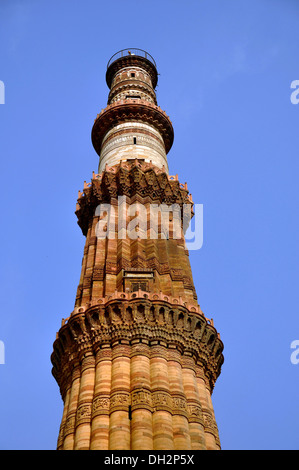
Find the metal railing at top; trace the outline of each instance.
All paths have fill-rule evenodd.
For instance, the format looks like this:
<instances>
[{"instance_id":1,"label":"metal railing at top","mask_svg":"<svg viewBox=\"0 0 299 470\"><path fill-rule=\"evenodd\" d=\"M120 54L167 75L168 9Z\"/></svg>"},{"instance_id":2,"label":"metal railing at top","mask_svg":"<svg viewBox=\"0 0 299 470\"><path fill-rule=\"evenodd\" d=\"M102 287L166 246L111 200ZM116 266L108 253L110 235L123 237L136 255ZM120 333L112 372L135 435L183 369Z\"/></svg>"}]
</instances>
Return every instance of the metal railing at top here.
<instances>
[{"instance_id":1,"label":"metal railing at top","mask_svg":"<svg viewBox=\"0 0 299 470\"><path fill-rule=\"evenodd\" d=\"M133 55L145 58L148 60L156 67L156 65L155 61L151 55L147 52L143 50L135 48L127 48L129 49L124 49L114 54L110 59L107 65L107 69L114 61L122 57Z\"/></svg>"}]
</instances>

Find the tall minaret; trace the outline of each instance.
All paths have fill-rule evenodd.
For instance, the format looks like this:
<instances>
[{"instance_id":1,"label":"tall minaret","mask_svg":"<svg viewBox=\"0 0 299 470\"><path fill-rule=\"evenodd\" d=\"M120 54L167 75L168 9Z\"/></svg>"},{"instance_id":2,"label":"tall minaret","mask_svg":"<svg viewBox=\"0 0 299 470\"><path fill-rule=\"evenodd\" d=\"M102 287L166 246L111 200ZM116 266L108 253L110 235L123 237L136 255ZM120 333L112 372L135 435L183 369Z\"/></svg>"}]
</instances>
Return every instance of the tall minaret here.
<instances>
[{"instance_id":1,"label":"tall minaret","mask_svg":"<svg viewBox=\"0 0 299 470\"><path fill-rule=\"evenodd\" d=\"M60 388L64 408L57 445L57 449L114 450L192 450L221 449L211 398L212 392L223 362L223 345L212 321L206 318L198 305L184 234L184 213L192 214L192 199L185 184L181 184L176 176L168 175L167 155L173 143L173 129L170 119L157 104L155 90L158 76L155 61L147 52L137 49L126 49L115 54L108 63L106 79L110 91L106 108L99 113L92 128L92 143L100 158L98 171L79 193L76 211L79 225L86 239L74 310L62 324L55 341L52 356L53 374ZM163 223L165 213L168 213L168 226Z\"/></svg>"}]
</instances>

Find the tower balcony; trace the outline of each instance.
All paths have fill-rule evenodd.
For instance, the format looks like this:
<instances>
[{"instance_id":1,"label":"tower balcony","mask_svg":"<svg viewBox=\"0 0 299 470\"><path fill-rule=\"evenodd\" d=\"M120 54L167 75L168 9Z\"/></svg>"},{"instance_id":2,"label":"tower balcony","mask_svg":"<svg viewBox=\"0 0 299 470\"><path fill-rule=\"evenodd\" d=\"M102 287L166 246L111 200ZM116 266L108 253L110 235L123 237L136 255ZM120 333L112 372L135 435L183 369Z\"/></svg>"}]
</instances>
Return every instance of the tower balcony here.
<instances>
[{"instance_id":1,"label":"tower balcony","mask_svg":"<svg viewBox=\"0 0 299 470\"><path fill-rule=\"evenodd\" d=\"M107 70L111 64L120 58L122 58L128 56L135 56L144 58L150 61L156 68L156 63L152 56L147 52L141 49L137 48L127 48L129 49L124 49L114 54L109 60L107 66Z\"/></svg>"}]
</instances>

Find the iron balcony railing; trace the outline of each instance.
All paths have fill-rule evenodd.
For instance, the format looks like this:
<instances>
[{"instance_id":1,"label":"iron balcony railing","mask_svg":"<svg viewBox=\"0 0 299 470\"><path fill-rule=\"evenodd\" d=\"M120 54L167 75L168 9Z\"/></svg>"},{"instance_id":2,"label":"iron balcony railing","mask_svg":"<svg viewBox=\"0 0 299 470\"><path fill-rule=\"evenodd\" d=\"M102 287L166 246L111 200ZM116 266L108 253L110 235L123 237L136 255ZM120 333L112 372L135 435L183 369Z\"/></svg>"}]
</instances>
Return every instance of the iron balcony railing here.
<instances>
[{"instance_id":1,"label":"iron balcony railing","mask_svg":"<svg viewBox=\"0 0 299 470\"><path fill-rule=\"evenodd\" d=\"M149 60L157 69L155 61L151 55L147 52L143 50L135 48L127 48L129 49L124 49L114 54L110 59L107 65L107 68L115 61L120 58L123 57L131 55L133 56L133 55L145 58Z\"/></svg>"}]
</instances>

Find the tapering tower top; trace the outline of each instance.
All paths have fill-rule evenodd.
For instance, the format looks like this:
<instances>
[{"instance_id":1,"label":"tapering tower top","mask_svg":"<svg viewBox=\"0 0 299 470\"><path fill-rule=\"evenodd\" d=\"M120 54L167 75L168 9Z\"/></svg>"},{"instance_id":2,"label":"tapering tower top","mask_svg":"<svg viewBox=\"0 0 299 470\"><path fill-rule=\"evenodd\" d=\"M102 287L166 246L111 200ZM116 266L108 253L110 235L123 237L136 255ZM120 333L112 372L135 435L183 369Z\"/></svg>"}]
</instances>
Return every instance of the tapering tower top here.
<instances>
[{"instance_id":1,"label":"tapering tower top","mask_svg":"<svg viewBox=\"0 0 299 470\"><path fill-rule=\"evenodd\" d=\"M158 74L155 62L151 55L140 49L132 48L120 51L112 56L107 65L106 81L110 91L108 97L107 107L98 114L92 130L92 143L100 158L99 173L103 171L106 165L111 166L115 165L122 161L139 159L146 162L151 162L159 168L164 168L168 172L167 154L172 146L174 134L172 124L168 116L157 104L155 88L158 80Z\"/></svg>"},{"instance_id":2,"label":"tapering tower top","mask_svg":"<svg viewBox=\"0 0 299 470\"><path fill-rule=\"evenodd\" d=\"M155 89L157 85L158 79L158 74L156 64L152 56L148 53L140 49L133 48L129 49L125 49L118 52L111 57L107 64L106 81L109 88L111 88L113 76L123 68L131 67L142 68L144 73L146 71L147 80L143 76L138 76L139 80L144 81L152 88ZM137 78L134 74L131 78ZM151 83L149 84L148 78L150 79Z\"/></svg>"}]
</instances>

